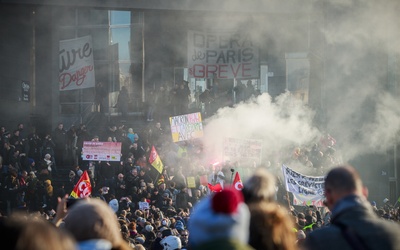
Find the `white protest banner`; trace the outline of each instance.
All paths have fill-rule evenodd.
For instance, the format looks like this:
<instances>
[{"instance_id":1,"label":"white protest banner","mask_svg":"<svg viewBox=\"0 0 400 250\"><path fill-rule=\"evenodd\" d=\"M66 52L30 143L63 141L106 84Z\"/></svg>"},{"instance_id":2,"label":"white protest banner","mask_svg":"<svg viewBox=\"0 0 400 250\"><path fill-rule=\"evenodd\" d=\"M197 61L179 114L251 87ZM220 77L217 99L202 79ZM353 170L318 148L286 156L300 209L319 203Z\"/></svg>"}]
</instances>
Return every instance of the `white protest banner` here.
<instances>
[{"instance_id":1,"label":"white protest banner","mask_svg":"<svg viewBox=\"0 0 400 250\"><path fill-rule=\"evenodd\" d=\"M93 57L93 53L92 40L91 36L87 36L68 40L63 40L59 42L59 90L62 91L77 89L89 88L95 86L95 78Z\"/></svg>"},{"instance_id":2,"label":"white protest banner","mask_svg":"<svg viewBox=\"0 0 400 250\"><path fill-rule=\"evenodd\" d=\"M83 160L92 161L120 161L121 155L121 149L122 143L120 142L100 142L84 141L82 151L82 158Z\"/></svg>"},{"instance_id":3,"label":"white protest banner","mask_svg":"<svg viewBox=\"0 0 400 250\"><path fill-rule=\"evenodd\" d=\"M254 162L260 165L262 154L262 140L250 139L226 138L224 138L223 152L223 156L224 160L235 161L250 162Z\"/></svg>"},{"instance_id":4,"label":"white protest banner","mask_svg":"<svg viewBox=\"0 0 400 250\"><path fill-rule=\"evenodd\" d=\"M286 190L292 193L294 197L293 201L293 205L301 205L306 206L313 205L319 207L323 206L324 194L324 176L307 176L299 173L295 171L284 165L282 165L282 170L284 178Z\"/></svg>"},{"instance_id":5,"label":"white protest banner","mask_svg":"<svg viewBox=\"0 0 400 250\"><path fill-rule=\"evenodd\" d=\"M189 140L203 137L203 128L201 115L200 111L196 113L193 113L184 115L171 117L169 118L170 122L172 138L174 143L175 142Z\"/></svg>"},{"instance_id":6,"label":"white protest banner","mask_svg":"<svg viewBox=\"0 0 400 250\"><path fill-rule=\"evenodd\" d=\"M210 32L188 31L188 56L187 60L188 62L189 76L193 78L243 79L248 78L259 78L259 61L258 48L253 42L249 34L230 32Z\"/></svg>"}]
</instances>

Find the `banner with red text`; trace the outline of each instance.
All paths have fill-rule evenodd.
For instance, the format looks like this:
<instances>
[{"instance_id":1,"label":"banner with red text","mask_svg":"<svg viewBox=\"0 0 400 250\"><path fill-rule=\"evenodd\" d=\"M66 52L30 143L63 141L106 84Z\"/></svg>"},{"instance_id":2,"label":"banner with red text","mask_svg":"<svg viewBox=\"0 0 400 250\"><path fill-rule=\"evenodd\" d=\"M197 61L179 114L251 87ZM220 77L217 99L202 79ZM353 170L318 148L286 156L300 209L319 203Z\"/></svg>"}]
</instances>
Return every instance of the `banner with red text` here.
<instances>
[{"instance_id":1,"label":"banner with red text","mask_svg":"<svg viewBox=\"0 0 400 250\"><path fill-rule=\"evenodd\" d=\"M82 160L91 161L120 161L121 157L121 146L122 146L121 142L102 142L84 141L82 151Z\"/></svg>"},{"instance_id":2,"label":"banner with red text","mask_svg":"<svg viewBox=\"0 0 400 250\"><path fill-rule=\"evenodd\" d=\"M258 48L249 34L230 32L210 32L188 31L188 60L189 77L194 78L242 79L251 78L259 78L259 61Z\"/></svg>"},{"instance_id":3,"label":"banner with red text","mask_svg":"<svg viewBox=\"0 0 400 250\"><path fill-rule=\"evenodd\" d=\"M59 90L62 91L77 89L89 88L95 86L95 78L93 54L92 36L86 36L78 38L67 40L63 40L59 42Z\"/></svg>"}]
</instances>

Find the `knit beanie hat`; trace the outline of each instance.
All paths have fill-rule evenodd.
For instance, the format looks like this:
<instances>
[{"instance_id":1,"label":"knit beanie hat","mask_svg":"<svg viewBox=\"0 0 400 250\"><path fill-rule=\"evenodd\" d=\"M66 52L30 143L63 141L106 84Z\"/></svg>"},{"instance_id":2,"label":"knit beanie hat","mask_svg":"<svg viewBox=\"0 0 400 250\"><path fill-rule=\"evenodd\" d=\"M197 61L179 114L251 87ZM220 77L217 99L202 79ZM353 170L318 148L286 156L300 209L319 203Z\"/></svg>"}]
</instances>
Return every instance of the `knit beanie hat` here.
<instances>
[{"instance_id":1,"label":"knit beanie hat","mask_svg":"<svg viewBox=\"0 0 400 250\"><path fill-rule=\"evenodd\" d=\"M247 244L249 235L250 212L247 206L243 201L243 197L242 193L234 189L230 188L231 189L224 189L220 192L214 194L203 199L193 208L193 212L188 224L188 228L190 232L189 240L193 246L196 246L213 240L222 239L232 239L237 240L243 244Z\"/></svg>"}]
</instances>

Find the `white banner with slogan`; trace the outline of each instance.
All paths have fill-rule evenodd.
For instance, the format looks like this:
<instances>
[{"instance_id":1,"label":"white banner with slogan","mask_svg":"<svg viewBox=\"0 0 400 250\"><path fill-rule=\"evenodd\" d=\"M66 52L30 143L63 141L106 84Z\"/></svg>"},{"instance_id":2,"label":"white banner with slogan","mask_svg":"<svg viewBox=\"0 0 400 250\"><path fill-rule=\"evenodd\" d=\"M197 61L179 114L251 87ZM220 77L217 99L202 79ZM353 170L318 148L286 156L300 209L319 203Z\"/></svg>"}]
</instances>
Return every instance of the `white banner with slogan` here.
<instances>
[{"instance_id":1,"label":"white banner with slogan","mask_svg":"<svg viewBox=\"0 0 400 250\"><path fill-rule=\"evenodd\" d=\"M188 31L188 56L187 60L188 62L189 76L193 78L207 78L234 79L259 78L259 61L258 48L249 34L233 32L212 32Z\"/></svg>"},{"instance_id":2,"label":"white banner with slogan","mask_svg":"<svg viewBox=\"0 0 400 250\"><path fill-rule=\"evenodd\" d=\"M282 164L282 170L284 178L286 190L293 194L293 205L308 206L313 205L319 207L323 207L324 193L324 176L307 176L297 172L286 166Z\"/></svg>"},{"instance_id":3,"label":"white banner with slogan","mask_svg":"<svg viewBox=\"0 0 400 250\"><path fill-rule=\"evenodd\" d=\"M93 56L92 37L90 36L86 36L80 38L67 40L63 40L59 42L59 90L62 91L77 89L89 88L95 86L95 76Z\"/></svg>"},{"instance_id":4,"label":"white banner with slogan","mask_svg":"<svg viewBox=\"0 0 400 250\"><path fill-rule=\"evenodd\" d=\"M84 141L83 145L82 154L82 158L83 160L92 161L120 161L121 157L121 149L122 143L120 142L100 142Z\"/></svg>"}]
</instances>

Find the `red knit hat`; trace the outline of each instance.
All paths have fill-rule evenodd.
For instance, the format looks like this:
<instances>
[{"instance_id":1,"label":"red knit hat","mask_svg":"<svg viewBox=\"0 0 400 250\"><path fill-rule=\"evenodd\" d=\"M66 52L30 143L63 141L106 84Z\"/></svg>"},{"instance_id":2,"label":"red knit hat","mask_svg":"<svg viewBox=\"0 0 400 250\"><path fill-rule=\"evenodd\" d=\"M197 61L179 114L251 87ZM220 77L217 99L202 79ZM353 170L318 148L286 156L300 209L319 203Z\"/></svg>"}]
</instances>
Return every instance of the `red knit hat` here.
<instances>
[{"instance_id":1,"label":"red knit hat","mask_svg":"<svg viewBox=\"0 0 400 250\"><path fill-rule=\"evenodd\" d=\"M238 191L234 189L230 188L231 189L224 189L220 192L216 193L213 197L211 202L212 208L216 214L217 213L231 214L236 212L240 203L243 202L243 198L242 194Z\"/></svg>"}]
</instances>

